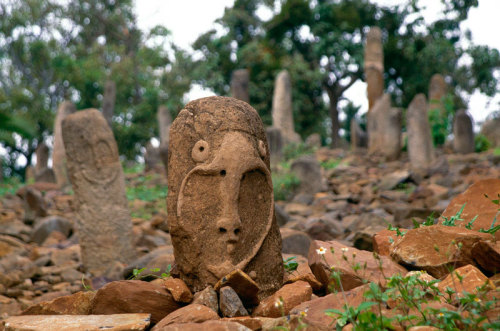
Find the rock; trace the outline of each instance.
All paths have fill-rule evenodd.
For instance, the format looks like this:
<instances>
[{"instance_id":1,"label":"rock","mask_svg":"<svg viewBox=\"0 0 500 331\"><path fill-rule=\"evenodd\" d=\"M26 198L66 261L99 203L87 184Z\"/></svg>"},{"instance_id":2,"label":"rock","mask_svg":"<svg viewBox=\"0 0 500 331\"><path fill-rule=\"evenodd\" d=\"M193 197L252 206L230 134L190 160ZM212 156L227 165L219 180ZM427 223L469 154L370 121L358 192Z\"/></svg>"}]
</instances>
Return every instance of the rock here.
<instances>
[{"instance_id":1,"label":"rock","mask_svg":"<svg viewBox=\"0 0 500 331\"><path fill-rule=\"evenodd\" d=\"M306 258L301 256L293 256L289 254L284 254L283 259L285 260L291 257L295 257L294 261L299 265L295 271L286 273L284 279L285 284L291 283L299 281L304 281L308 283L312 288L315 292L319 291L323 288L323 284L318 281L312 272L309 266Z\"/></svg>"},{"instance_id":2,"label":"rock","mask_svg":"<svg viewBox=\"0 0 500 331\"><path fill-rule=\"evenodd\" d=\"M135 313L146 313L151 314L151 322L155 324L172 312L180 307L174 300L171 294L165 288L145 282L136 280L125 280L112 282L99 289L96 294L92 304L92 314L112 314Z\"/></svg>"},{"instance_id":3,"label":"rock","mask_svg":"<svg viewBox=\"0 0 500 331\"><path fill-rule=\"evenodd\" d=\"M2 322L5 331L35 331L58 330L90 331L107 330L113 331L126 330L146 330L150 323L149 314L113 314L109 315L52 315L42 316L36 315L16 316L10 317Z\"/></svg>"},{"instance_id":4,"label":"rock","mask_svg":"<svg viewBox=\"0 0 500 331\"><path fill-rule=\"evenodd\" d=\"M309 266L316 277L327 289L331 285L338 289L339 288L335 281L330 277L332 268L341 273L340 277L344 291L347 291L353 288L363 285L365 281L372 281L384 285L386 281L386 278L398 273L404 275L407 271L389 258L385 256L380 256L380 261L370 252L359 250L355 248L349 247L335 241L324 242L320 241L313 241L310 248L308 256ZM361 268L357 271L352 267L358 264ZM383 268L383 274L380 270L380 262ZM333 247L334 253L330 252ZM324 254L319 254L318 249L320 253L324 252Z\"/></svg>"},{"instance_id":5,"label":"rock","mask_svg":"<svg viewBox=\"0 0 500 331\"><path fill-rule=\"evenodd\" d=\"M239 323L234 322L218 321L208 321L201 323L195 323L173 324L169 325L160 329L155 329L155 331L250 331L252 330Z\"/></svg>"},{"instance_id":6,"label":"rock","mask_svg":"<svg viewBox=\"0 0 500 331\"><path fill-rule=\"evenodd\" d=\"M224 287L229 286L234 290L245 305L257 305L259 301L258 295L259 289L258 285L250 277L250 276L241 271L242 270L237 269L222 278L214 287L215 290L218 291Z\"/></svg>"},{"instance_id":7,"label":"rock","mask_svg":"<svg viewBox=\"0 0 500 331\"><path fill-rule=\"evenodd\" d=\"M474 153L475 149L474 135L473 128L473 124L471 116L467 112L467 111L462 109L457 112L454 119L453 126L453 133L454 135L453 144L454 152L462 154Z\"/></svg>"},{"instance_id":8,"label":"rock","mask_svg":"<svg viewBox=\"0 0 500 331\"><path fill-rule=\"evenodd\" d=\"M291 284L285 285L274 294L265 299L257 306L252 315L254 316L271 317L278 318L284 315L288 315L291 309L302 303L311 299L312 289L308 282L298 281Z\"/></svg>"},{"instance_id":9,"label":"rock","mask_svg":"<svg viewBox=\"0 0 500 331\"><path fill-rule=\"evenodd\" d=\"M40 191L39 191L34 188L28 187L23 197L27 204L30 210L34 212L34 217L43 217L47 216L48 208L47 202L44 198Z\"/></svg>"},{"instance_id":10,"label":"rock","mask_svg":"<svg viewBox=\"0 0 500 331\"><path fill-rule=\"evenodd\" d=\"M164 318L157 324L155 326L152 331L162 330L166 326L173 324L190 323L202 323L206 321L213 320L218 320L219 317L215 311L203 305L195 304L191 304L181 308L171 313Z\"/></svg>"},{"instance_id":11,"label":"rock","mask_svg":"<svg viewBox=\"0 0 500 331\"><path fill-rule=\"evenodd\" d=\"M410 165L412 172L416 173L422 176L426 176L430 168L434 158L434 150L430 126L429 122L428 109L426 98L424 94L417 94L409 105L407 113L408 150L408 154Z\"/></svg>"},{"instance_id":12,"label":"rock","mask_svg":"<svg viewBox=\"0 0 500 331\"><path fill-rule=\"evenodd\" d=\"M167 199L168 221L176 262L181 277L194 293L214 284L233 270L240 269L247 274L256 273L255 281L261 289L259 296L264 297L280 288L283 275L283 267L281 257L281 239L274 215L273 193L269 159L269 151L262 122L255 110L246 103L228 97L209 97L189 102L175 119L170 131L168 175L169 192Z\"/></svg>"},{"instance_id":13,"label":"rock","mask_svg":"<svg viewBox=\"0 0 500 331\"><path fill-rule=\"evenodd\" d=\"M21 311L21 305L15 300L17 299L7 297L2 295L0 295L0 319L5 318L9 316L18 315ZM3 325L1 324L0 324L1 327Z\"/></svg>"},{"instance_id":14,"label":"rock","mask_svg":"<svg viewBox=\"0 0 500 331\"><path fill-rule=\"evenodd\" d=\"M312 148L320 148L321 146L321 135L317 133L313 133L306 138L305 143L308 146Z\"/></svg>"},{"instance_id":15,"label":"rock","mask_svg":"<svg viewBox=\"0 0 500 331\"><path fill-rule=\"evenodd\" d=\"M52 169L46 167L35 173L35 181L38 182L43 182L56 183L56 181L54 173Z\"/></svg>"},{"instance_id":16,"label":"rock","mask_svg":"<svg viewBox=\"0 0 500 331\"><path fill-rule=\"evenodd\" d=\"M72 295L59 297L51 301L45 301L31 306L22 312L22 315L87 315L91 313L91 305L95 295L95 292L88 291L90 292L78 292Z\"/></svg>"},{"instance_id":17,"label":"rock","mask_svg":"<svg viewBox=\"0 0 500 331\"><path fill-rule=\"evenodd\" d=\"M409 171L405 170L400 170L398 171L394 171L383 177L378 185L378 189L381 191L387 190L391 190L397 186L397 185L405 182L409 179L410 175Z\"/></svg>"},{"instance_id":18,"label":"rock","mask_svg":"<svg viewBox=\"0 0 500 331\"><path fill-rule=\"evenodd\" d=\"M193 299L192 304L199 304L204 305L216 312L218 312L219 303L218 302L217 292L210 286L209 286L202 291L201 291L194 294L194 298Z\"/></svg>"},{"instance_id":19,"label":"rock","mask_svg":"<svg viewBox=\"0 0 500 331\"><path fill-rule=\"evenodd\" d=\"M130 263L135 257L135 251L132 242L132 227L125 190L125 185L123 172L119 158L117 145L112 132L101 112L95 109L88 109L67 116L62 122L62 131L66 154L68 171L75 195L78 208L76 212L76 226L84 267L95 276L104 275L110 264L116 261L126 264Z\"/></svg>"},{"instance_id":20,"label":"rock","mask_svg":"<svg viewBox=\"0 0 500 331\"><path fill-rule=\"evenodd\" d=\"M162 161L160 155L160 147L154 147L150 141L146 144L145 148L146 150L144 155L145 167L145 171L147 172L155 169L160 165Z\"/></svg>"},{"instance_id":21,"label":"rock","mask_svg":"<svg viewBox=\"0 0 500 331\"><path fill-rule=\"evenodd\" d=\"M385 227L378 225L373 226L369 226L356 232L353 239L353 246L358 249L368 251L374 251L374 241L373 239L376 234L385 229Z\"/></svg>"},{"instance_id":22,"label":"rock","mask_svg":"<svg viewBox=\"0 0 500 331\"><path fill-rule=\"evenodd\" d=\"M65 265L70 264L80 263L81 259L80 246L78 245L73 245L63 249L58 249L54 250L50 256L50 261L52 261L52 265L61 266Z\"/></svg>"},{"instance_id":23,"label":"rock","mask_svg":"<svg viewBox=\"0 0 500 331\"><path fill-rule=\"evenodd\" d=\"M483 123L483 124L480 132L491 142L492 146L492 147L496 147L500 146L500 132L498 129L500 126L500 117L493 117L488 119Z\"/></svg>"},{"instance_id":24,"label":"rock","mask_svg":"<svg viewBox=\"0 0 500 331\"><path fill-rule=\"evenodd\" d=\"M48 167L48 163L49 155L50 151L48 146L44 143L46 142L40 141L42 142L39 142L35 151L36 155L36 157L35 174L40 173L40 172Z\"/></svg>"},{"instance_id":25,"label":"rock","mask_svg":"<svg viewBox=\"0 0 500 331\"><path fill-rule=\"evenodd\" d=\"M355 288L351 290L347 290L343 293L340 292L331 294L308 301L301 304L292 309L290 313L292 315L301 315L302 312L306 312L303 318L304 323L311 327L323 328L325 330L333 330L335 318L325 314L325 310L330 309L337 309L341 310L346 303L344 299L344 295L347 300L347 304L352 307L358 307L365 299L362 294L368 289L367 285L363 285Z\"/></svg>"},{"instance_id":26,"label":"rock","mask_svg":"<svg viewBox=\"0 0 500 331\"><path fill-rule=\"evenodd\" d=\"M367 147L368 137L366 133L360 126L355 118L354 118L352 119L351 120L350 126L351 142L351 150L355 151L361 148L365 148Z\"/></svg>"},{"instance_id":27,"label":"rock","mask_svg":"<svg viewBox=\"0 0 500 331\"><path fill-rule=\"evenodd\" d=\"M376 233L373 237L373 251L383 256L389 256L392 245L396 240L398 238L397 233L395 230L384 229ZM401 230L404 232L407 230Z\"/></svg>"},{"instance_id":28,"label":"rock","mask_svg":"<svg viewBox=\"0 0 500 331\"><path fill-rule=\"evenodd\" d=\"M273 167L280 162L283 156L283 150L285 143L280 129L273 127L268 127L265 129L266 137L268 142L270 153L270 161ZM279 224L279 219L278 222Z\"/></svg>"},{"instance_id":29,"label":"rock","mask_svg":"<svg viewBox=\"0 0 500 331\"><path fill-rule=\"evenodd\" d=\"M249 85L250 75L248 69L240 69L233 71L231 78L230 91L232 97L243 101L249 104Z\"/></svg>"},{"instance_id":30,"label":"rock","mask_svg":"<svg viewBox=\"0 0 500 331\"><path fill-rule=\"evenodd\" d=\"M440 278L448 273L449 267L460 267L465 265L474 263L471 251L474 244L482 240L493 238L490 234L482 233L457 227L437 225L431 225L409 230L392 245L391 250L391 257L396 261L413 269L419 269L424 270L436 278ZM462 247L458 249L460 242Z\"/></svg>"},{"instance_id":31,"label":"rock","mask_svg":"<svg viewBox=\"0 0 500 331\"><path fill-rule=\"evenodd\" d=\"M366 37L366 43L364 51L364 69L367 85L367 93L369 105L369 110L371 110L379 98L383 95L384 87L384 80L383 76L384 70L384 58L382 40L382 33L379 27L371 27Z\"/></svg>"},{"instance_id":32,"label":"rock","mask_svg":"<svg viewBox=\"0 0 500 331\"><path fill-rule=\"evenodd\" d=\"M158 107L157 113L157 117L159 132L160 140L160 144L168 144L170 127L172 123L172 117L169 110L166 106L162 105Z\"/></svg>"},{"instance_id":33,"label":"rock","mask_svg":"<svg viewBox=\"0 0 500 331\"><path fill-rule=\"evenodd\" d=\"M66 166L66 155L62 135L62 120L67 116L75 112L76 108L74 104L69 101L65 101L59 105L56 116L54 124L54 143L52 156L53 160L52 162L53 166L53 169L57 185L62 188L66 187L70 184L67 173Z\"/></svg>"},{"instance_id":34,"label":"rock","mask_svg":"<svg viewBox=\"0 0 500 331\"><path fill-rule=\"evenodd\" d=\"M53 231L57 231L63 234L67 238L72 234L73 228L73 224L68 220L62 217L58 216L48 216L39 220L36 224L32 231L31 236L31 240L39 245L41 245L45 240Z\"/></svg>"},{"instance_id":35,"label":"rock","mask_svg":"<svg viewBox=\"0 0 500 331\"><path fill-rule=\"evenodd\" d=\"M272 119L273 127L280 129L285 143L296 143L300 142L300 136L295 132L293 116L292 97L292 89L290 75L285 69L277 75L274 89L272 107Z\"/></svg>"},{"instance_id":36,"label":"rock","mask_svg":"<svg viewBox=\"0 0 500 331\"><path fill-rule=\"evenodd\" d=\"M290 216L286 213L282 207L277 204L275 204L275 214L277 223L280 227L283 226L290 221Z\"/></svg>"},{"instance_id":37,"label":"rock","mask_svg":"<svg viewBox=\"0 0 500 331\"><path fill-rule=\"evenodd\" d=\"M446 289L449 287L455 292L452 296L452 298L455 302L459 297L464 297L465 293L474 294L478 294L478 287L489 284L489 280L480 270L475 267L471 265L467 265L456 269L449 274L442 281L437 284L437 286L442 293L446 293Z\"/></svg>"},{"instance_id":38,"label":"rock","mask_svg":"<svg viewBox=\"0 0 500 331\"><path fill-rule=\"evenodd\" d=\"M173 297L176 302L188 303L192 301L193 296L186 284L181 279L169 277L163 280L163 286L171 293Z\"/></svg>"},{"instance_id":39,"label":"rock","mask_svg":"<svg viewBox=\"0 0 500 331\"><path fill-rule=\"evenodd\" d=\"M490 199L498 199L497 195L500 194L500 179L496 178L491 178L478 181L472 185L464 192L453 198L444 212L443 211L442 217L450 218L451 216L456 215L465 204L461 217L464 221L458 222L456 226L463 227L468 223L477 215L477 218L472 225L472 229L477 231L482 228L485 229L489 229L495 217L500 219L500 215L498 215L498 205L492 203ZM500 240L500 231L496 231L495 236L496 240ZM489 199L484 196L485 194L489 196Z\"/></svg>"},{"instance_id":40,"label":"rock","mask_svg":"<svg viewBox=\"0 0 500 331\"><path fill-rule=\"evenodd\" d=\"M293 173L297 176L300 182L297 192L301 193L312 194L323 191L326 189L321 172L321 168L319 163L314 156L304 155L293 161L291 165L291 169Z\"/></svg>"},{"instance_id":41,"label":"rock","mask_svg":"<svg viewBox=\"0 0 500 331\"><path fill-rule=\"evenodd\" d=\"M162 273L164 271L168 264L172 264L174 260L173 255L173 246L164 246L157 248L145 255L132 261L124 270L123 277L127 279L133 276L133 269L150 268L160 268ZM161 260L162 264L158 264Z\"/></svg>"},{"instance_id":42,"label":"rock","mask_svg":"<svg viewBox=\"0 0 500 331\"><path fill-rule=\"evenodd\" d=\"M493 274L500 273L500 242L496 242L486 241L482 240L473 245L472 250L472 255L476 263L483 269Z\"/></svg>"},{"instance_id":43,"label":"rock","mask_svg":"<svg viewBox=\"0 0 500 331\"><path fill-rule=\"evenodd\" d=\"M248 313L244 306L242 302L235 291L231 287L227 286L220 289L220 298L219 307L221 312L224 317L228 317L247 316Z\"/></svg>"},{"instance_id":44,"label":"rock","mask_svg":"<svg viewBox=\"0 0 500 331\"><path fill-rule=\"evenodd\" d=\"M307 256L309 248L311 242L311 238L304 232L286 228L280 228L282 239L282 253L289 254L298 254L303 256Z\"/></svg>"},{"instance_id":45,"label":"rock","mask_svg":"<svg viewBox=\"0 0 500 331\"><path fill-rule=\"evenodd\" d=\"M371 155L380 155L386 160L392 161L398 159L401 149L401 110L397 108L391 108L390 94L385 94L377 99L373 107L371 107L367 117L368 141L368 153Z\"/></svg>"}]
</instances>

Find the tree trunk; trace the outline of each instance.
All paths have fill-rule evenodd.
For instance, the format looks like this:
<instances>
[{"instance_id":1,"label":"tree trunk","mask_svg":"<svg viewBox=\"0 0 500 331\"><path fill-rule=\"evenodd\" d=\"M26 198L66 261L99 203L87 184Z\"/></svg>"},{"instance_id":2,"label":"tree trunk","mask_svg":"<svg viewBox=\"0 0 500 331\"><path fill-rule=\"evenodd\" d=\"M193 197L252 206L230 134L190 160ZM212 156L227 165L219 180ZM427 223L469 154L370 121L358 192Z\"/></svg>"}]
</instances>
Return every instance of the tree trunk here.
<instances>
[{"instance_id":1,"label":"tree trunk","mask_svg":"<svg viewBox=\"0 0 500 331\"><path fill-rule=\"evenodd\" d=\"M329 110L331 122L331 130L332 128L331 137L331 144L330 144L332 148L337 148L341 147L341 142L339 134L340 125L339 121L338 110L338 98L332 95L334 93L328 93L330 101Z\"/></svg>"}]
</instances>

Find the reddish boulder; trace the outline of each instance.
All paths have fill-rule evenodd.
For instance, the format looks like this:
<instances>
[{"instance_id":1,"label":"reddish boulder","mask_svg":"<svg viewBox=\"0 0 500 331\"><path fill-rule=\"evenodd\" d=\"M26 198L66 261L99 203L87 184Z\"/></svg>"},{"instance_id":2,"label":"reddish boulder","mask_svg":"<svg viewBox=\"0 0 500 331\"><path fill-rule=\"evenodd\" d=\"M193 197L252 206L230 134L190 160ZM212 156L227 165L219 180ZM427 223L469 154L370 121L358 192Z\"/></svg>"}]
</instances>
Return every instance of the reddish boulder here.
<instances>
[{"instance_id":1,"label":"reddish boulder","mask_svg":"<svg viewBox=\"0 0 500 331\"><path fill-rule=\"evenodd\" d=\"M195 304L190 304L171 313L161 320L151 331L156 331L161 330L166 326L171 324L192 323L200 323L211 320L219 320L219 317L217 313L211 309L203 305Z\"/></svg>"},{"instance_id":2,"label":"reddish boulder","mask_svg":"<svg viewBox=\"0 0 500 331\"><path fill-rule=\"evenodd\" d=\"M173 324L169 325L154 331L250 331L252 330L243 325L239 323L235 322L228 322L218 320L220 321L208 321L201 323L195 323Z\"/></svg>"},{"instance_id":3,"label":"reddish boulder","mask_svg":"<svg viewBox=\"0 0 500 331\"><path fill-rule=\"evenodd\" d=\"M437 284L437 286L442 293L446 293L446 288L451 288L455 292L452 296L453 299L456 300L460 297L464 297L464 292L469 293L479 293L477 288L490 283L488 278L478 269L471 265L467 265L456 269L447 276L447 277Z\"/></svg>"},{"instance_id":4,"label":"reddish boulder","mask_svg":"<svg viewBox=\"0 0 500 331\"><path fill-rule=\"evenodd\" d=\"M481 180L473 184L464 192L452 199L445 211L443 212L442 217L450 217L457 214L464 205L465 203L465 206L461 215L462 221L457 222L458 226L463 227L476 216L478 216L471 228L477 231L482 228L485 229L489 229L495 217L500 218L498 215L498 210L499 206L491 202L491 199L498 199L498 194L500 194L500 179L496 178L491 178L489 179ZM495 232L495 239L500 240L500 231ZM486 193L490 198L485 197Z\"/></svg>"},{"instance_id":5,"label":"reddish boulder","mask_svg":"<svg viewBox=\"0 0 500 331\"><path fill-rule=\"evenodd\" d=\"M379 255L386 256L390 256L390 248L394 242L397 238L396 231L392 230L385 229L380 231L373 236L373 251L378 253Z\"/></svg>"},{"instance_id":6,"label":"reddish boulder","mask_svg":"<svg viewBox=\"0 0 500 331\"><path fill-rule=\"evenodd\" d=\"M189 303L193 300L193 296L191 292L183 280L176 278L169 277L169 278L163 280L163 284L167 290L171 293L173 297L176 302Z\"/></svg>"},{"instance_id":7,"label":"reddish boulder","mask_svg":"<svg viewBox=\"0 0 500 331\"><path fill-rule=\"evenodd\" d=\"M300 304L311 299L312 289L308 283L303 281L298 281L284 286L274 294L263 300L257 307L253 313L253 316L272 317L276 318L284 315L288 315L291 309Z\"/></svg>"},{"instance_id":8,"label":"reddish boulder","mask_svg":"<svg viewBox=\"0 0 500 331\"><path fill-rule=\"evenodd\" d=\"M22 312L22 315L86 315L90 314L92 302L95 296L95 292L89 292L78 292L71 295L59 297L51 301L45 301L31 306Z\"/></svg>"},{"instance_id":9,"label":"reddish boulder","mask_svg":"<svg viewBox=\"0 0 500 331\"><path fill-rule=\"evenodd\" d=\"M377 259L373 253L346 246L338 242L334 241L325 242L319 241L313 241L310 249L308 258L310 268L318 280L326 287L332 284L338 289L340 289L331 277L332 267L336 271L340 272L340 277L344 291L349 290L362 285L367 281L385 284L386 278L397 273L406 274L406 269L396 263L386 256L378 256ZM383 272L379 268L382 264Z\"/></svg>"},{"instance_id":10,"label":"reddish boulder","mask_svg":"<svg viewBox=\"0 0 500 331\"><path fill-rule=\"evenodd\" d=\"M492 238L491 234L482 233L458 227L445 226L439 225L425 226L407 231L403 237L393 244L391 251L391 257L401 264L406 265L412 268L424 270L436 278L440 278L448 273L449 267L453 266L458 267L474 263L471 251L474 244L482 240L487 240Z\"/></svg>"},{"instance_id":11,"label":"reddish boulder","mask_svg":"<svg viewBox=\"0 0 500 331\"><path fill-rule=\"evenodd\" d=\"M92 306L92 314L101 314L105 315L110 314L137 313L147 313L151 314L151 320L152 324L156 324L166 316L180 307L175 301L170 293L163 287L146 282L137 280L126 280L122 281L117 281L109 283L97 291Z\"/></svg>"},{"instance_id":12,"label":"reddish boulder","mask_svg":"<svg viewBox=\"0 0 500 331\"><path fill-rule=\"evenodd\" d=\"M477 264L483 269L493 274L500 273L500 242L496 242L486 241L483 240L478 242L473 246L472 251L472 255Z\"/></svg>"}]
</instances>

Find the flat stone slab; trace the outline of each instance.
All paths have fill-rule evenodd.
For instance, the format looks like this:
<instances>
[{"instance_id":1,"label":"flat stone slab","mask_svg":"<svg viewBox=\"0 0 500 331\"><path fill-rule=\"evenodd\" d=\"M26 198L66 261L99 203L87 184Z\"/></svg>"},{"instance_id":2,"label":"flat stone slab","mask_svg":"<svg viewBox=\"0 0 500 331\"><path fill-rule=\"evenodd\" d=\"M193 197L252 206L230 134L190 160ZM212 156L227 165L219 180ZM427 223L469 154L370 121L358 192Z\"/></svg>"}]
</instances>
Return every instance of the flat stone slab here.
<instances>
[{"instance_id":1,"label":"flat stone slab","mask_svg":"<svg viewBox=\"0 0 500 331\"><path fill-rule=\"evenodd\" d=\"M100 330L114 331L141 330L146 330L150 324L150 314L114 314L110 315L34 315L16 316L10 317L2 322L5 331L33 331L38 330L42 331L51 330L69 330L76 331L83 330L87 331Z\"/></svg>"}]
</instances>

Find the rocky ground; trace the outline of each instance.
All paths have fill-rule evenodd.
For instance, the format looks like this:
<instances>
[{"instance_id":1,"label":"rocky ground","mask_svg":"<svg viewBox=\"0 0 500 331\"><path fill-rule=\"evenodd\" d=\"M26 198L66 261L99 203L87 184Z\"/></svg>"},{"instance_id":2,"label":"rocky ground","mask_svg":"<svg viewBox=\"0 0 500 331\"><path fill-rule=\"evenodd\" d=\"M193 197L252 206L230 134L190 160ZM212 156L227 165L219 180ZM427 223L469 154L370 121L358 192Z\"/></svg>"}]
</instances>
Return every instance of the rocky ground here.
<instances>
[{"instance_id":1,"label":"rocky ground","mask_svg":"<svg viewBox=\"0 0 500 331\"><path fill-rule=\"evenodd\" d=\"M477 287L489 281L488 289L480 293L493 303L483 312L489 322L499 320L500 309L496 287L500 282L500 247L497 241L500 231L493 235L478 230L489 229L498 207L491 201L500 190L500 156L492 151L467 155L443 154L434 165L428 179L411 174L407 160L388 162L365 157L364 153L347 153L341 150L320 149L314 154L321 165L325 189L315 194L297 192L290 201L277 201L276 206L277 219L282 231L284 258L299 263L296 271L291 263L281 291L259 304L252 293L252 280L243 274L232 275L239 286L222 287L193 294L177 278L155 279L152 275L140 280L113 282L109 281L134 278L134 269L147 268L141 275L165 273L175 263L166 220L166 181L161 171L147 173L126 172L127 190L134 227L134 242L140 258L128 266L110 265L109 278L92 278L85 274L81 263L78 239L74 231L73 197L71 192L62 192L51 183L35 183L21 187L13 194L5 194L0 200L0 317L6 330L21 330L31 316L18 321L8 316L27 315L92 315L94 320L79 320L66 316L66 320L78 324L77 330L107 325L114 330L147 329L158 322L154 330L247 330L269 329L279 326L292 329L307 325L308 330L333 330L336 319L323 311L330 308L341 309L345 301L355 306L365 300L363 294L368 288L365 279L386 287L386 277L413 270L424 270L426 274L416 274L415 278L428 277L439 280L436 284L444 293L447 286L459 282L467 292L474 293ZM455 293L433 304L439 309L461 312L463 305ZM456 221L456 226L431 225L412 230L414 223L451 221L464 204L463 221ZM400 307L394 299L379 307L379 315L394 316ZM335 278L332 268L340 271L343 287L331 293ZM55 330L62 319L37 321ZM392 329L407 329L412 323L392 323ZM489 179L456 199L473 184ZM464 226L476 215L480 215L469 229ZM99 316L99 314L137 313L133 315ZM450 269L456 269L459 281L450 274ZM346 329L357 325L348 319ZM444 212L446 219L438 217ZM482 194L489 193L490 200Z\"/></svg>"}]
</instances>

